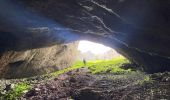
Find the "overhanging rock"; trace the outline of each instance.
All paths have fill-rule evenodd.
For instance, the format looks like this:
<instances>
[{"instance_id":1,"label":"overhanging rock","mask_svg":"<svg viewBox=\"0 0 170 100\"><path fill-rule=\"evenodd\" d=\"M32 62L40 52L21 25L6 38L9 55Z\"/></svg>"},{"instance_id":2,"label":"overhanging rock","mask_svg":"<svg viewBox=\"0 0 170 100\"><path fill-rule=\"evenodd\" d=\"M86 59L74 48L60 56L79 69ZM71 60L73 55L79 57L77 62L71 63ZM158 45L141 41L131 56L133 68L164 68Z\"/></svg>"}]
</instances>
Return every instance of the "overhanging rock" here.
<instances>
[{"instance_id":1,"label":"overhanging rock","mask_svg":"<svg viewBox=\"0 0 170 100\"><path fill-rule=\"evenodd\" d=\"M153 73L153 72L157 72L166 71L170 70L170 45L169 47L170 39L170 2L167 0L101 0L14 0L1 0L0 3L0 23L1 27L0 28L1 32L0 39L1 37L0 44L2 45L1 52L12 50L26 50L30 49L50 46L55 44L59 44L66 43L81 39L87 39L93 41L100 42L104 44L115 48L119 52L134 62L137 63L143 67L145 71Z\"/></svg>"}]
</instances>

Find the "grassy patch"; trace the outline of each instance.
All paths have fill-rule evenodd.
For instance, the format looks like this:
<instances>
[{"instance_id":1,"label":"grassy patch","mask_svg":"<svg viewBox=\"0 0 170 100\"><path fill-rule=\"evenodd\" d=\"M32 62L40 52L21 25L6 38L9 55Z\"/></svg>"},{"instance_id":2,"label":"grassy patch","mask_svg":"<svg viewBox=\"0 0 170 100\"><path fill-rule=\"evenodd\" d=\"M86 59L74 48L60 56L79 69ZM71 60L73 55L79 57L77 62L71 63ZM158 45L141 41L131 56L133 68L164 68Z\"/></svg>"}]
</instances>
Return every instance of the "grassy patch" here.
<instances>
[{"instance_id":1,"label":"grassy patch","mask_svg":"<svg viewBox=\"0 0 170 100\"><path fill-rule=\"evenodd\" d=\"M115 58L110 60L103 60L89 61L87 62L86 67L88 67L88 68L92 74L96 74L109 73L122 74L128 72L132 71L131 70L131 69L126 70L119 67L123 64L128 63L130 62L125 58L123 57L117 57L119 58ZM77 61L73 66L73 67L80 68L80 67L85 66L83 62L81 61Z\"/></svg>"},{"instance_id":2,"label":"grassy patch","mask_svg":"<svg viewBox=\"0 0 170 100\"><path fill-rule=\"evenodd\" d=\"M55 77L59 75L70 71L73 70L83 67L84 66L79 65L75 65L78 63L76 61L76 64L68 68L66 68L62 70L57 71L50 74L50 76ZM49 76L48 74L47 76Z\"/></svg>"},{"instance_id":3,"label":"grassy patch","mask_svg":"<svg viewBox=\"0 0 170 100\"><path fill-rule=\"evenodd\" d=\"M24 95L22 94L31 88L31 86L30 85L24 82L23 83L19 83L15 85L15 87L7 92L2 98L5 100L15 100L22 95Z\"/></svg>"}]
</instances>

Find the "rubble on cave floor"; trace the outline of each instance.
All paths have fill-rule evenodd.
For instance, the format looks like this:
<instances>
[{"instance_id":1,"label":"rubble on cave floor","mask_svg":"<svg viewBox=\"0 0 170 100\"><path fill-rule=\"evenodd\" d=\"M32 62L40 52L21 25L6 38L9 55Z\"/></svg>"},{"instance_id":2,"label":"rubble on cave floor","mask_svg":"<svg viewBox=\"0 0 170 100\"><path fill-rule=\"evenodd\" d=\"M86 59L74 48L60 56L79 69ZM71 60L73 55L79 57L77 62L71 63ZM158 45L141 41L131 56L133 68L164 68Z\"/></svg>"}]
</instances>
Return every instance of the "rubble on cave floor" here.
<instances>
[{"instance_id":1,"label":"rubble on cave floor","mask_svg":"<svg viewBox=\"0 0 170 100\"><path fill-rule=\"evenodd\" d=\"M170 73L166 72L165 73L160 75L161 74L145 75L144 73L140 72L135 72L127 74L118 75L112 74L100 74L96 75L88 73L86 69L83 68L81 69L67 72L67 73L60 75L52 80L46 83L42 83L36 84L36 86L21 97L20 99L35 100L73 100L125 100L155 100L159 100L161 99L165 100L169 100L170 98L170 83L169 79L170 77ZM161 75L161 80L160 78Z\"/></svg>"}]
</instances>

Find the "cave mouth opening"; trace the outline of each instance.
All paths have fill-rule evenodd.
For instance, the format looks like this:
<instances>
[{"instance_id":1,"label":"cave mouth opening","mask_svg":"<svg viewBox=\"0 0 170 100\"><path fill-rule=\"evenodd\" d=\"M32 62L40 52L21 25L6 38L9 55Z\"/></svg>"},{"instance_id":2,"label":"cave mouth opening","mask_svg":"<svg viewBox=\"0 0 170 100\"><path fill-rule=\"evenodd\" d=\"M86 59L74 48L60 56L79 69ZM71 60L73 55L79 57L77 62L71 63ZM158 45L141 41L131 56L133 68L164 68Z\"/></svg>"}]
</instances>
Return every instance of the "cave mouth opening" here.
<instances>
[{"instance_id":1,"label":"cave mouth opening","mask_svg":"<svg viewBox=\"0 0 170 100\"><path fill-rule=\"evenodd\" d=\"M109 47L102 44L97 43L85 40L80 40L78 46L78 52L79 52L78 56L78 60L84 59L89 60L107 60L119 57L124 57L120 54L115 50L114 49L114 48Z\"/></svg>"},{"instance_id":2,"label":"cave mouth opening","mask_svg":"<svg viewBox=\"0 0 170 100\"><path fill-rule=\"evenodd\" d=\"M75 62L72 67L85 68L91 73L96 74L114 74L127 73L135 70L134 65L132 65L132 62L127 59L127 58L120 54L113 48L106 46L102 44L89 41L85 40L80 40L78 46L78 51L77 58Z\"/></svg>"}]
</instances>

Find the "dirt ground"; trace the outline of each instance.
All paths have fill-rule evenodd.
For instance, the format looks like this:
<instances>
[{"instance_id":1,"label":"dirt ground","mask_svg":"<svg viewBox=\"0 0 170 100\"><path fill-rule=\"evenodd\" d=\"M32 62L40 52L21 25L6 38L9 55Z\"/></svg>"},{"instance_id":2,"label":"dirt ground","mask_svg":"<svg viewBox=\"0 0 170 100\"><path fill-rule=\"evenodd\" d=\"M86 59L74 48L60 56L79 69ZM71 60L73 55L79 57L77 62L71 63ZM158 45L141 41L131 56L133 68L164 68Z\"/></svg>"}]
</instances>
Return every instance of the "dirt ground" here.
<instances>
[{"instance_id":1,"label":"dirt ground","mask_svg":"<svg viewBox=\"0 0 170 100\"><path fill-rule=\"evenodd\" d=\"M117 75L113 74L103 74L95 75L88 73L87 69L86 68L82 68L72 71L68 72L64 74L60 75L52 80L45 83L40 83L36 85L33 89L29 91L20 98L20 100L170 100L170 73L167 72L150 75L148 76L152 78L152 80L148 80L145 78L149 75L146 75L140 72L133 72L135 73Z\"/></svg>"}]
</instances>

